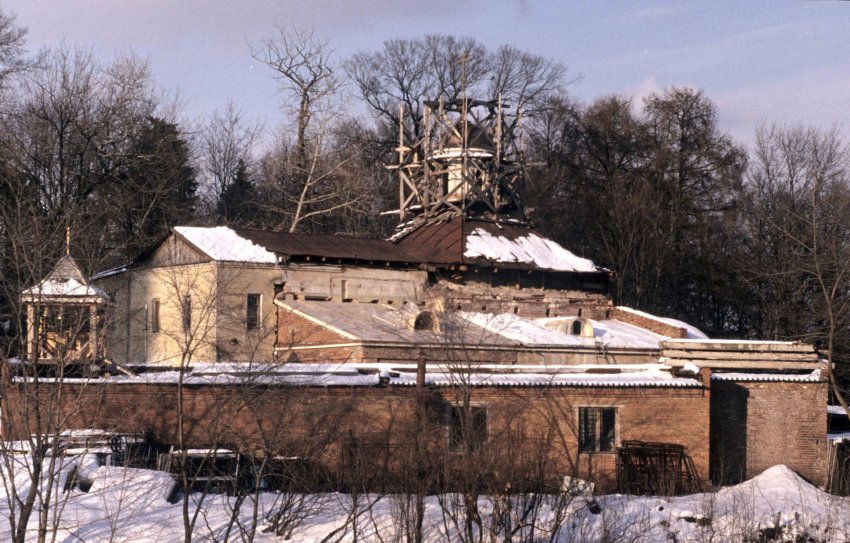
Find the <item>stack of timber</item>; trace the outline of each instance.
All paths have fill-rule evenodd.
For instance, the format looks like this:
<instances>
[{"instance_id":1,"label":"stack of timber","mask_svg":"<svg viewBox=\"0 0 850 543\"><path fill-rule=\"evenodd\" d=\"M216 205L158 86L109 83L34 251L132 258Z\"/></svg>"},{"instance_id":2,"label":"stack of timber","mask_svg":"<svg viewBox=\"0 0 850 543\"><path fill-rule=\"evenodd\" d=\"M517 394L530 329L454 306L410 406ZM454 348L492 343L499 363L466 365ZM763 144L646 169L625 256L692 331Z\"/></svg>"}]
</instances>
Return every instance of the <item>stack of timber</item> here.
<instances>
[{"instance_id":1,"label":"stack of timber","mask_svg":"<svg viewBox=\"0 0 850 543\"><path fill-rule=\"evenodd\" d=\"M800 342L727 340L697 340L671 339L660 343L662 349L660 362L672 367L681 367L688 364L715 369L752 369L775 370L814 370L825 367L813 345Z\"/></svg>"}]
</instances>

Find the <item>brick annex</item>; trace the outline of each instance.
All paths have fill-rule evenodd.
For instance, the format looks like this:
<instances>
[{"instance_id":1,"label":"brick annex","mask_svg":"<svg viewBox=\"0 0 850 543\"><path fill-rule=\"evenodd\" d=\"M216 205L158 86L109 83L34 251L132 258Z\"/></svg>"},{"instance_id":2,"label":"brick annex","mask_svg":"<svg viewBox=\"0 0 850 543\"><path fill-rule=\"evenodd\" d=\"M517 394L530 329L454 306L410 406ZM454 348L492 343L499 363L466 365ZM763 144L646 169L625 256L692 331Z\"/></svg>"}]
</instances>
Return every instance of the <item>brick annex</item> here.
<instances>
[{"instance_id":1,"label":"brick annex","mask_svg":"<svg viewBox=\"0 0 850 543\"><path fill-rule=\"evenodd\" d=\"M165 451L198 449L235 451L250 458L304 459L339 483L349 473L374 486L392 481L407 487L426 481L429 488L453 487L472 471L477 480L517 489L532 481L557 489L565 477L594 481L600 489L673 494L750 478L776 464L785 464L818 486L827 484L827 367L811 345L791 342L713 340L686 323L615 305L609 293L610 273L533 230L521 201L525 170L504 125L501 102L460 100L429 105L424 139L399 144L399 227L389 240L275 232L223 227L180 226L128 265L86 279L69 255L41 282L22 293L28 324L26 353L4 375L2 426L6 439L23 439L34 433L69 434L86 429L145 436Z\"/></svg>"}]
</instances>

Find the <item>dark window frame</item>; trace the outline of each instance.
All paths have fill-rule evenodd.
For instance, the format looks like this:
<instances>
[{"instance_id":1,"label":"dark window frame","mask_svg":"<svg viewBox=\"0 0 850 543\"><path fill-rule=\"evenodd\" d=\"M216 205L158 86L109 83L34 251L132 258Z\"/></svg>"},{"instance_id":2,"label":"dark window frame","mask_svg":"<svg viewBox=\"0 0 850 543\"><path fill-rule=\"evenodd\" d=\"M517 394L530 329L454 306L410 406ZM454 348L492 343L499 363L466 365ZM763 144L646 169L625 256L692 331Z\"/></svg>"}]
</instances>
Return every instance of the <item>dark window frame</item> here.
<instances>
[{"instance_id":1,"label":"dark window frame","mask_svg":"<svg viewBox=\"0 0 850 543\"><path fill-rule=\"evenodd\" d=\"M246 330L255 330L259 329L262 317L261 313L262 299L262 295L257 293L248 293L246 296Z\"/></svg>"},{"instance_id":2,"label":"dark window frame","mask_svg":"<svg viewBox=\"0 0 850 543\"><path fill-rule=\"evenodd\" d=\"M159 333L161 328L160 327L160 300L156 298L151 300L150 323L150 327L151 333Z\"/></svg>"},{"instance_id":3,"label":"dark window frame","mask_svg":"<svg viewBox=\"0 0 850 543\"><path fill-rule=\"evenodd\" d=\"M182 311L182 324L184 333L188 333L191 331L192 323L192 303L191 296L187 295L183 297L183 300L181 309Z\"/></svg>"},{"instance_id":4,"label":"dark window frame","mask_svg":"<svg viewBox=\"0 0 850 543\"><path fill-rule=\"evenodd\" d=\"M579 453L610 453L615 452L618 440L618 419L616 407L585 406L578 408L577 416L578 424L578 445Z\"/></svg>"}]
</instances>

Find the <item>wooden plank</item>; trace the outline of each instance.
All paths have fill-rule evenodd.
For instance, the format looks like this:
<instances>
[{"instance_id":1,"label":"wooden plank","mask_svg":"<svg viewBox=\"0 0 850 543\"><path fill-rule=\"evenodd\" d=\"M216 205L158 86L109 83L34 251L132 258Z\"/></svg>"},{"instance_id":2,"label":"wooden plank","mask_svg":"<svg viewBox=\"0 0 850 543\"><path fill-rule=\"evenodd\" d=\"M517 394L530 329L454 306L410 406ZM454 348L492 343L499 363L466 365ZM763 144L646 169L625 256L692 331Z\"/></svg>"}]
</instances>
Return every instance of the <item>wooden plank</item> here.
<instances>
[{"instance_id":1,"label":"wooden plank","mask_svg":"<svg viewBox=\"0 0 850 543\"><path fill-rule=\"evenodd\" d=\"M701 367L706 367L718 369L765 369L788 370L809 370L824 369L828 366L822 363L802 362L780 362L758 361L724 360L703 360L669 359L664 361L665 365L671 367L681 367L686 363L691 363Z\"/></svg>"},{"instance_id":2,"label":"wooden plank","mask_svg":"<svg viewBox=\"0 0 850 543\"><path fill-rule=\"evenodd\" d=\"M731 341L693 340L665 340L660 343L661 347L665 349L676 349L700 351L712 350L717 351L765 351L788 352L815 352L814 346L808 343L794 342L765 342Z\"/></svg>"},{"instance_id":3,"label":"wooden plank","mask_svg":"<svg viewBox=\"0 0 850 543\"><path fill-rule=\"evenodd\" d=\"M818 354L814 352L808 353L796 352L730 351L709 351L687 350L678 350L666 349L661 351L661 356L672 358L699 359L708 359L751 360L780 361L811 361L816 362L818 359Z\"/></svg>"}]
</instances>

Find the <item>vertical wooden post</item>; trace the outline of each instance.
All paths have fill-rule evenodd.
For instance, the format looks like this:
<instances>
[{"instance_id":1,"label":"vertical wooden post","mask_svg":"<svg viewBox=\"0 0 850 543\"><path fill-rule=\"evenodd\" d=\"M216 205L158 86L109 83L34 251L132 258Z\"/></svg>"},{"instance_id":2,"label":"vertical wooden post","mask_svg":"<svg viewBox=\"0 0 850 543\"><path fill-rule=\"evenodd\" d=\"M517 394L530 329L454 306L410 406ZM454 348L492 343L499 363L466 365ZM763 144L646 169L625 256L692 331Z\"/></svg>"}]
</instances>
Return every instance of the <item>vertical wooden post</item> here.
<instances>
[{"instance_id":1,"label":"vertical wooden post","mask_svg":"<svg viewBox=\"0 0 850 543\"><path fill-rule=\"evenodd\" d=\"M91 357L91 361L94 362L98 356L98 335L97 330L98 326L97 305L94 303L89 306L89 350Z\"/></svg>"},{"instance_id":2,"label":"vertical wooden post","mask_svg":"<svg viewBox=\"0 0 850 543\"><path fill-rule=\"evenodd\" d=\"M468 146L469 142L468 125L468 99L466 93L466 67L469 59L468 55L464 53L460 60L462 73L461 81L462 109L461 107L462 123L462 156L461 179L461 209L466 210L466 189L469 177L468 166Z\"/></svg>"},{"instance_id":3,"label":"vertical wooden post","mask_svg":"<svg viewBox=\"0 0 850 543\"><path fill-rule=\"evenodd\" d=\"M501 142L502 120L502 96L499 92L497 100L497 110L495 130L495 163L497 167L500 164L501 160Z\"/></svg>"},{"instance_id":4,"label":"vertical wooden post","mask_svg":"<svg viewBox=\"0 0 850 543\"><path fill-rule=\"evenodd\" d=\"M399 218L400 222L404 222L405 218L404 177L402 168L404 164L404 134L403 119L404 107L401 103L399 106L399 143L398 152L399 174Z\"/></svg>"},{"instance_id":5,"label":"vertical wooden post","mask_svg":"<svg viewBox=\"0 0 850 543\"><path fill-rule=\"evenodd\" d=\"M34 358L35 350L35 343L37 339L35 336L36 328L35 317L35 308L33 302L29 302L27 305L27 360L30 362L34 362L38 361Z\"/></svg>"},{"instance_id":6,"label":"vertical wooden post","mask_svg":"<svg viewBox=\"0 0 850 543\"><path fill-rule=\"evenodd\" d=\"M423 142L421 146L423 155L423 159L422 164L425 188L422 194L424 197L422 203L423 211L427 212L430 208L431 201L430 197L432 189L430 175L429 159L431 153L430 148L431 126L431 108L425 105L424 112L424 135Z\"/></svg>"},{"instance_id":7,"label":"vertical wooden post","mask_svg":"<svg viewBox=\"0 0 850 543\"><path fill-rule=\"evenodd\" d=\"M426 376L426 366L427 362L424 354L420 354L417 364L416 384L417 388L424 388L425 384Z\"/></svg>"}]
</instances>

